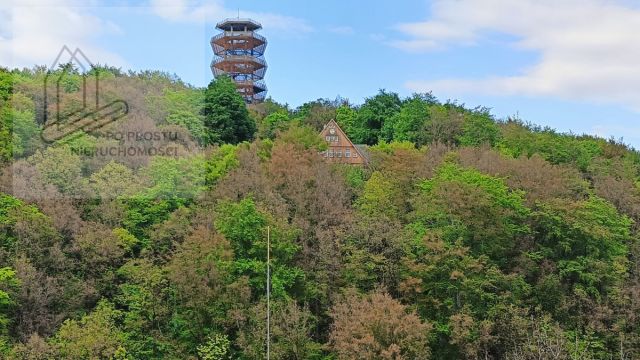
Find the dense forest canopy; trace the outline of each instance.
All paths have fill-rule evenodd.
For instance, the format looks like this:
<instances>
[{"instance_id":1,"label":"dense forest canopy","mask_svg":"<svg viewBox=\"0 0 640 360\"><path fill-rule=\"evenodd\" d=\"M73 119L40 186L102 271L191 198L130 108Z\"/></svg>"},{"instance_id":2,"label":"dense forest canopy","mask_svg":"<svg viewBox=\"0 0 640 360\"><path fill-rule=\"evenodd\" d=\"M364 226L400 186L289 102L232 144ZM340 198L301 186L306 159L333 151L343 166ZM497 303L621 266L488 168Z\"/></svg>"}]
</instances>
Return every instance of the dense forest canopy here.
<instances>
[{"instance_id":1,"label":"dense forest canopy","mask_svg":"<svg viewBox=\"0 0 640 360\"><path fill-rule=\"evenodd\" d=\"M405 98L383 89L357 107L344 99L311 101L295 109L271 100L246 107L229 78L220 78L205 88L196 88L162 72L128 72L100 66L89 75L100 78L100 96L107 100L122 99L128 103L129 115L92 132L78 131L49 144L40 137L46 113L58 105L66 115L82 109L83 76L73 69L59 83L64 99L56 103L42 94L46 69L0 71L0 357L8 359L264 359L266 350L266 292L267 250L271 257L271 359L640 359L640 154L620 141L558 132L513 119L495 119L487 108L470 109L455 102L441 102L431 94L418 94ZM366 144L372 160L366 168L326 162L319 154L327 146L317 133L333 118L356 144Z\"/></svg>"}]
</instances>

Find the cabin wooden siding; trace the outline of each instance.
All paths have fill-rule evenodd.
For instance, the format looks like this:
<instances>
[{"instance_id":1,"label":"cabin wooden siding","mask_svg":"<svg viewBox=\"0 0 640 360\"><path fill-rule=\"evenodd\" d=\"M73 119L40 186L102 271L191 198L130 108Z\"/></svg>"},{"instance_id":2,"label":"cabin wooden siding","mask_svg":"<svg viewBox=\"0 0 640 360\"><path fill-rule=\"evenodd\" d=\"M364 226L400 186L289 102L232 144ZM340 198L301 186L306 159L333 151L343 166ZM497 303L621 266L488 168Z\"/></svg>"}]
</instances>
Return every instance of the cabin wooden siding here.
<instances>
[{"instance_id":1,"label":"cabin wooden siding","mask_svg":"<svg viewBox=\"0 0 640 360\"><path fill-rule=\"evenodd\" d=\"M363 165L367 163L366 159L360 151L350 140L335 121L333 120L326 124L320 134L322 138L328 143L328 149L320 154L329 161L348 164Z\"/></svg>"}]
</instances>

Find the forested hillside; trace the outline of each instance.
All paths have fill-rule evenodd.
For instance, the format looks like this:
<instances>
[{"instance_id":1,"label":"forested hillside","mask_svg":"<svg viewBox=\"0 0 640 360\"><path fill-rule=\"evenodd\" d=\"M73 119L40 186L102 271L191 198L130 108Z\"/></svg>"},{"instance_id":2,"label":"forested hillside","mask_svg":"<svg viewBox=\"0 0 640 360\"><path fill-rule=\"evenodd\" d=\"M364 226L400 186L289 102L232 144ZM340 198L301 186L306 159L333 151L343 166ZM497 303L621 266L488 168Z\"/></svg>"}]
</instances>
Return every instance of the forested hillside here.
<instances>
[{"instance_id":1,"label":"forested hillside","mask_svg":"<svg viewBox=\"0 0 640 360\"><path fill-rule=\"evenodd\" d=\"M91 133L78 132L49 144L42 140L45 69L0 72L0 298L0 358L13 359L264 359L266 350L266 309L267 228L270 236L271 274L271 359L640 359L640 154L619 141L559 133L514 119L495 119L487 108L469 109L452 101L444 103L427 93L404 98L382 90L357 107L342 99L312 101L294 109L270 100L247 108L229 79L222 78L202 90L164 73L98 68L91 74L100 78L102 97L127 101L129 115ZM363 167L327 163L318 153L327 147L317 133L333 118L355 143L369 145L370 165ZM59 103L68 114L82 105L82 77L74 69L60 69L71 73L59 84L66 98ZM134 147L134 153L101 150Z\"/></svg>"}]
</instances>

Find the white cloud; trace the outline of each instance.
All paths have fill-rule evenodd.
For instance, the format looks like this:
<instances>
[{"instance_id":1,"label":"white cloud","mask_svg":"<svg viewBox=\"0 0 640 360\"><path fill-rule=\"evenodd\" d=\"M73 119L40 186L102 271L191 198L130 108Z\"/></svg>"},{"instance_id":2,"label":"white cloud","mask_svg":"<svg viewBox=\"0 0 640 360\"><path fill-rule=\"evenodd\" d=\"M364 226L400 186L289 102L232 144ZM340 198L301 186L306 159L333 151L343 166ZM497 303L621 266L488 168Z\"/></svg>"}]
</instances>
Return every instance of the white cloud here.
<instances>
[{"instance_id":1,"label":"white cloud","mask_svg":"<svg viewBox=\"0 0 640 360\"><path fill-rule=\"evenodd\" d=\"M226 18L233 18L238 17L238 10L225 7L223 0L210 0L205 2L201 0L150 0L150 5L154 13L163 18L171 21L190 22L203 22L209 19L219 20ZM305 20L289 16L272 13L244 11L240 11L239 15L243 18L252 18L259 22L266 28L273 30L290 30L295 28L298 33L314 31L313 29Z\"/></svg>"},{"instance_id":2,"label":"white cloud","mask_svg":"<svg viewBox=\"0 0 640 360\"><path fill-rule=\"evenodd\" d=\"M510 76L494 76L478 79L451 78L432 81L413 81L405 83L407 87L415 91L431 90L453 94L464 92L498 95L550 96L582 101L616 103L640 112L640 43L637 39L640 29L640 10L612 0L457 0L436 0L432 6L431 17L424 22L400 24L395 29L406 35L405 39L392 41L391 45L412 52L447 48L453 46L479 46L496 34L505 34L516 39L512 42L513 48L539 52L539 61L534 65Z\"/></svg>"},{"instance_id":3,"label":"white cloud","mask_svg":"<svg viewBox=\"0 0 640 360\"><path fill-rule=\"evenodd\" d=\"M343 35L351 35L355 33L355 31L352 27L348 26L333 26L335 27L330 27L328 30L333 33Z\"/></svg>"},{"instance_id":4,"label":"white cloud","mask_svg":"<svg viewBox=\"0 0 640 360\"><path fill-rule=\"evenodd\" d=\"M103 49L95 44L95 37L104 34L120 33L120 29L115 24L105 21L89 13L89 6L96 3L70 0L60 0L46 1L42 0L10 1L0 4L0 64L7 67L31 67L35 65L45 65L50 66L64 44L72 48L81 48L86 55L95 63L107 64L117 66L123 66L127 63L119 56Z\"/></svg>"}]
</instances>

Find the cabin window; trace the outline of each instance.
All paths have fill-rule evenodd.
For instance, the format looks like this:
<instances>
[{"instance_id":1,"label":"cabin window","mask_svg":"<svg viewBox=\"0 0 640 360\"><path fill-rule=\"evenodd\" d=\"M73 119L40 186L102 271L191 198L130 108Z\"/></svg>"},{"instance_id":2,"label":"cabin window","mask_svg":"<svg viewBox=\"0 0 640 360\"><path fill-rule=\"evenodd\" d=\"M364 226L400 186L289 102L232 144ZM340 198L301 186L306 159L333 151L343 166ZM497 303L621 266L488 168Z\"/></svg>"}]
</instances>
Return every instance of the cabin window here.
<instances>
[{"instance_id":1,"label":"cabin window","mask_svg":"<svg viewBox=\"0 0 640 360\"><path fill-rule=\"evenodd\" d=\"M351 156L351 150L349 149L345 149L345 157L350 158Z\"/></svg>"},{"instance_id":2,"label":"cabin window","mask_svg":"<svg viewBox=\"0 0 640 360\"><path fill-rule=\"evenodd\" d=\"M342 150L339 150L336 152L336 156L340 158L342 157Z\"/></svg>"},{"instance_id":3,"label":"cabin window","mask_svg":"<svg viewBox=\"0 0 640 360\"><path fill-rule=\"evenodd\" d=\"M335 150L332 149L328 150L329 156L331 158L335 157L334 156L334 151Z\"/></svg>"}]
</instances>

